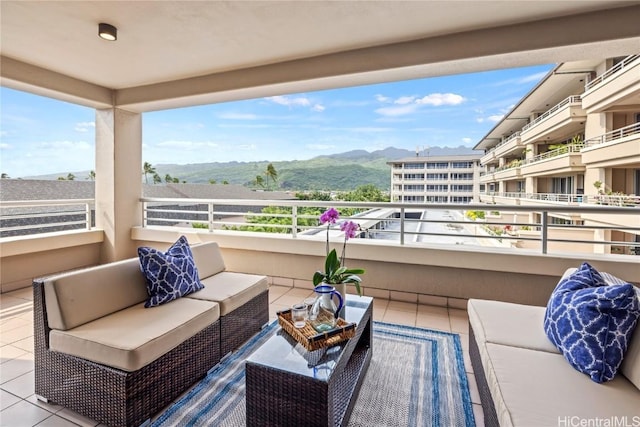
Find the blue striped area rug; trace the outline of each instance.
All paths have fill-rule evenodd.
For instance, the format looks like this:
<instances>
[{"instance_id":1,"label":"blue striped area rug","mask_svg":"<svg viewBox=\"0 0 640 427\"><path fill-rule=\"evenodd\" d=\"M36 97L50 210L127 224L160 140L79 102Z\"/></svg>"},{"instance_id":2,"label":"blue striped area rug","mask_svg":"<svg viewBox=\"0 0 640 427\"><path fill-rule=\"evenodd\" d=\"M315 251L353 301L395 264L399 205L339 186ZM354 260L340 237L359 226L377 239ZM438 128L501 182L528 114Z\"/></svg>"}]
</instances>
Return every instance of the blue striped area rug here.
<instances>
[{"instance_id":1,"label":"blue striped area rug","mask_svg":"<svg viewBox=\"0 0 640 427\"><path fill-rule=\"evenodd\" d=\"M406 426L475 426L473 411L459 336L455 334L379 322L374 322L373 337L373 356L349 422L349 426L375 427ZM224 360L204 379L162 414L151 425L155 427L180 426L206 426L239 427L245 425L245 392L244 359L279 329L277 322L273 322L232 355Z\"/></svg>"}]
</instances>

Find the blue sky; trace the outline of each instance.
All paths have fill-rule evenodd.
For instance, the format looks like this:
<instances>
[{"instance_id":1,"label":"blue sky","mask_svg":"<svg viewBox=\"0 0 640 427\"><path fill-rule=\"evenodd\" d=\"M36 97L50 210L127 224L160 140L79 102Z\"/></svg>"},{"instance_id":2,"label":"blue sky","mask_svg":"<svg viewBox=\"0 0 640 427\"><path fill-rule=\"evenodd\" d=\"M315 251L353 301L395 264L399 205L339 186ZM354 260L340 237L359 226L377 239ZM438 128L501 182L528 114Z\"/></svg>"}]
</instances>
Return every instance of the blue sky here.
<instances>
[{"instance_id":1,"label":"blue sky","mask_svg":"<svg viewBox=\"0 0 640 427\"><path fill-rule=\"evenodd\" d=\"M432 146L472 147L526 94L546 75L553 65L529 67L363 86L279 96L149 113L143 114L143 160L152 164L245 161L268 161L299 160L357 149L372 151L392 146L411 150ZM88 108L0 87L0 171L14 178L33 175L74 173L94 169L95 139L94 111Z\"/></svg>"}]
</instances>

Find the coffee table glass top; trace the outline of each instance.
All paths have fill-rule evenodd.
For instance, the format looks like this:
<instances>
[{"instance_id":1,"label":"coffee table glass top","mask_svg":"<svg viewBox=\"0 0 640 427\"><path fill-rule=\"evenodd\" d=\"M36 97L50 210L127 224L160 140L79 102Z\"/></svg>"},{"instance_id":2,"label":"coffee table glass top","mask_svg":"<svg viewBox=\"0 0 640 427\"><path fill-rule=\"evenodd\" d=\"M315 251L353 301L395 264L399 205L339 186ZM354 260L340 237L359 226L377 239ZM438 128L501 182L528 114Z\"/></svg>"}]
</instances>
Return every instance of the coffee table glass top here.
<instances>
[{"instance_id":1,"label":"coffee table glass top","mask_svg":"<svg viewBox=\"0 0 640 427\"><path fill-rule=\"evenodd\" d=\"M345 341L335 346L312 351L308 351L284 330L280 327L275 335L247 358L247 363L254 363L321 380L327 380L340 359L343 349L349 341ZM367 311L372 304L372 297L352 295L348 294L346 299L345 320L349 322L355 322L360 327Z\"/></svg>"}]
</instances>

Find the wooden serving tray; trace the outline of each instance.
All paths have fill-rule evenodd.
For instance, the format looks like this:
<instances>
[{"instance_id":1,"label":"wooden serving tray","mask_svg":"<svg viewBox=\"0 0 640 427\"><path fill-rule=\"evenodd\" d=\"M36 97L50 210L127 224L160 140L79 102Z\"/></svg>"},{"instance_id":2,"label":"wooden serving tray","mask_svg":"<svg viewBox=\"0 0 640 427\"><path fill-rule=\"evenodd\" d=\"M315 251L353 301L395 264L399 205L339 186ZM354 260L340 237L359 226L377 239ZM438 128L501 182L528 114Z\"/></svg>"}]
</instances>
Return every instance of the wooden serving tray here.
<instances>
[{"instance_id":1,"label":"wooden serving tray","mask_svg":"<svg viewBox=\"0 0 640 427\"><path fill-rule=\"evenodd\" d=\"M291 308L277 313L278 321L281 327L309 351L313 351L325 347L330 347L355 336L356 328L356 323L350 323L341 318L338 318L336 328L323 333L319 333L312 327L308 320L303 328L296 328L291 321Z\"/></svg>"}]
</instances>

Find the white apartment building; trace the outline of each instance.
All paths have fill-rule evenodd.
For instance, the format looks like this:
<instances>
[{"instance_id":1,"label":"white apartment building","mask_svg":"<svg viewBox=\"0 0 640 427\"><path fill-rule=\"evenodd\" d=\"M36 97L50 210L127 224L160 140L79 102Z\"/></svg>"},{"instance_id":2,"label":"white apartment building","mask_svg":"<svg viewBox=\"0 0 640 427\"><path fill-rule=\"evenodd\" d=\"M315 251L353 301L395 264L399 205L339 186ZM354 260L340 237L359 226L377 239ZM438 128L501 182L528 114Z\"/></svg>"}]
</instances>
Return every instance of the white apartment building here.
<instances>
[{"instance_id":1,"label":"white apartment building","mask_svg":"<svg viewBox=\"0 0 640 427\"><path fill-rule=\"evenodd\" d=\"M480 201L497 205L540 204L599 204L633 206L640 208L640 55L560 63L493 128L474 147L485 152L480 161L483 170L479 178L485 189L480 195ZM576 229L561 231L583 239L618 242L640 242L640 213L636 216L619 216L616 220L608 215L597 213L571 217L560 215L551 216L552 223L577 225ZM640 250L633 245L592 245L590 250L607 253L640 254ZM601 230L589 234L579 228L583 224L602 226ZM638 229L624 232L614 229L618 224ZM533 218L520 218L519 221L541 222L533 213Z\"/></svg>"},{"instance_id":2,"label":"white apartment building","mask_svg":"<svg viewBox=\"0 0 640 427\"><path fill-rule=\"evenodd\" d=\"M470 203L476 201L479 193L480 154L451 156L420 156L418 151L416 157L405 158L387 162L391 167L391 190L390 197L392 202L421 203Z\"/></svg>"}]
</instances>

